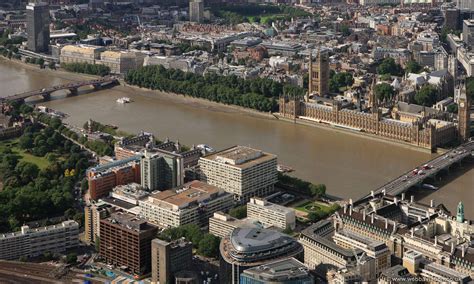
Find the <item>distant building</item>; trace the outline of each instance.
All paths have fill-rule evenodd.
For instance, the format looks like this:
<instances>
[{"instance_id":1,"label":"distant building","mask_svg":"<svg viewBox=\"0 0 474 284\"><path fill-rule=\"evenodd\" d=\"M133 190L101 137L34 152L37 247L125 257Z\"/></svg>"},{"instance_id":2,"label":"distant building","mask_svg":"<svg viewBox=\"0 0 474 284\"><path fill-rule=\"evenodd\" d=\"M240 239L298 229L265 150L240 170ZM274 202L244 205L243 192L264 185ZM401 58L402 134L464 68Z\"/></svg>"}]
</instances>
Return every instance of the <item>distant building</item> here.
<instances>
[{"instance_id":1,"label":"distant building","mask_svg":"<svg viewBox=\"0 0 474 284\"><path fill-rule=\"evenodd\" d=\"M172 242L168 242L158 239L153 239L151 248L152 264L152 284L163 283L174 283L175 279L174 280L175 273L190 269L192 265L192 258L193 254L192 252L193 244L181 239Z\"/></svg>"},{"instance_id":2,"label":"distant building","mask_svg":"<svg viewBox=\"0 0 474 284\"><path fill-rule=\"evenodd\" d=\"M220 244L220 270L219 274L221 283L245 283L240 281L241 274L244 270L258 266L268 264L273 262L291 257L301 258L303 251L303 247L296 240L289 236L273 230L268 229L248 228L237 228L232 231L231 235L223 238Z\"/></svg>"},{"instance_id":3,"label":"distant building","mask_svg":"<svg viewBox=\"0 0 474 284\"><path fill-rule=\"evenodd\" d=\"M243 272L240 276L240 283L245 284L259 284L263 283L284 284L313 284L315 280L309 272L307 267L302 263L294 258L287 258L289 259L284 259L273 262L245 270Z\"/></svg>"},{"instance_id":4,"label":"distant building","mask_svg":"<svg viewBox=\"0 0 474 284\"><path fill-rule=\"evenodd\" d=\"M141 185L145 188L152 191L157 190L164 190L173 188L182 185L184 181L184 168L182 158L179 154L173 153L157 149L150 151L145 151L140 161L141 167Z\"/></svg>"},{"instance_id":5,"label":"distant building","mask_svg":"<svg viewBox=\"0 0 474 284\"><path fill-rule=\"evenodd\" d=\"M202 180L210 184L223 189L228 192L233 194L235 199L243 203L247 201L254 196L264 196L274 192L274 186L277 181L277 156L258 150L243 146L235 146L200 158L199 162Z\"/></svg>"},{"instance_id":6,"label":"distant building","mask_svg":"<svg viewBox=\"0 0 474 284\"><path fill-rule=\"evenodd\" d=\"M149 224L144 220L131 214L120 212L111 214L108 218L100 220L100 232L99 255L104 258L106 262L118 266L125 266L133 274L141 276L145 275L151 271L151 242L155 237L157 232L157 228Z\"/></svg>"},{"instance_id":7,"label":"distant building","mask_svg":"<svg viewBox=\"0 0 474 284\"><path fill-rule=\"evenodd\" d=\"M140 183L140 171L139 156L134 156L127 159L120 160L90 168L87 172L88 183L89 187L88 188L91 199L95 200L108 195L111 190L116 186L134 182L136 183Z\"/></svg>"},{"instance_id":8,"label":"distant building","mask_svg":"<svg viewBox=\"0 0 474 284\"><path fill-rule=\"evenodd\" d=\"M146 200L140 201L140 214L149 220L162 228L177 227L188 224L195 224L202 227L207 226L209 218L217 211L224 211L230 209L233 205L233 196L223 190L200 181L195 180L175 189L166 190L149 196Z\"/></svg>"},{"instance_id":9,"label":"distant building","mask_svg":"<svg viewBox=\"0 0 474 284\"><path fill-rule=\"evenodd\" d=\"M28 40L27 44L28 50L35 52L48 52L49 49L50 37L49 23L50 24L49 8L48 4L38 1L33 1L26 6L27 14L27 26Z\"/></svg>"},{"instance_id":10,"label":"distant building","mask_svg":"<svg viewBox=\"0 0 474 284\"><path fill-rule=\"evenodd\" d=\"M466 44L468 49L471 50L473 49L474 45L474 20L470 19L463 21L462 35L464 43Z\"/></svg>"},{"instance_id":11,"label":"distant building","mask_svg":"<svg viewBox=\"0 0 474 284\"><path fill-rule=\"evenodd\" d=\"M456 3L456 7L462 11L469 12L474 11L474 1L470 0L456 0L455 3Z\"/></svg>"},{"instance_id":12,"label":"distant building","mask_svg":"<svg viewBox=\"0 0 474 284\"><path fill-rule=\"evenodd\" d=\"M287 229L294 229L296 224L295 212L294 209L283 206L278 205L267 201L261 198L251 198L247 205L247 217L251 219L257 220L262 223L266 227L273 226L284 230Z\"/></svg>"},{"instance_id":13,"label":"distant building","mask_svg":"<svg viewBox=\"0 0 474 284\"><path fill-rule=\"evenodd\" d=\"M199 23L203 21L204 19L204 1L202 0L190 0L189 3L189 13L190 21Z\"/></svg>"},{"instance_id":14,"label":"distant building","mask_svg":"<svg viewBox=\"0 0 474 284\"><path fill-rule=\"evenodd\" d=\"M309 72L309 81L308 92L310 95L315 94L322 97L329 94L329 76L330 72L329 63L329 58L327 52L321 53L319 49L316 58L316 63L313 65L312 52L310 53Z\"/></svg>"},{"instance_id":15,"label":"distant building","mask_svg":"<svg viewBox=\"0 0 474 284\"><path fill-rule=\"evenodd\" d=\"M79 224L71 219L58 224L33 229L28 226L22 226L21 231L9 233L0 234L0 259L13 260L17 260L21 257L36 257L41 255L46 252L61 253L69 249L76 248L79 244Z\"/></svg>"}]
</instances>

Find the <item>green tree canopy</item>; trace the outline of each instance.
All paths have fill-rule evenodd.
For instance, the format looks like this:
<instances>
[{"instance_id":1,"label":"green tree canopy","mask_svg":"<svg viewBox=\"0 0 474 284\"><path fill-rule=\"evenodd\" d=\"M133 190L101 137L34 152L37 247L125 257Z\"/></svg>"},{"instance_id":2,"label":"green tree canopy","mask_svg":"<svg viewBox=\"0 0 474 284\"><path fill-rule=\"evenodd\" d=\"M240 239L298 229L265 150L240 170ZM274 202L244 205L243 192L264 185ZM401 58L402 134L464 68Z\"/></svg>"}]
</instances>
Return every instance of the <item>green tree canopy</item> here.
<instances>
[{"instance_id":1,"label":"green tree canopy","mask_svg":"<svg viewBox=\"0 0 474 284\"><path fill-rule=\"evenodd\" d=\"M403 74L403 68L398 64L396 64L394 59L390 57L386 58L380 63L376 69L377 73L380 75L386 74L390 74L396 76L402 76Z\"/></svg>"},{"instance_id":2,"label":"green tree canopy","mask_svg":"<svg viewBox=\"0 0 474 284\"><path fill-rule=\"evenodd\" d=\"M238 219L242 219L246 217L247 217L247 206L245 205L241 205L243 206L240 206L233 208L229 210L229 215L233 217Z\"/></svg>"},{"instance_id":3,"label":"green tree canopy","mask_svg":"<svg viewBox=\"0 0 474 284\"><path fill-rule=\"evenodd\" d=\"M427 84L422 87L415 95L415 102L420 105L427 106L431 106L436 103L438 92L437 88L431 85Z\"/></svg>"},{"instance_id":4,"label":"green tree canopy","mask_svg":"<svg viewBox=\"0 0 474 284\"><path fill-rule=\"evenodd\" d=\"M388 101L392 100L393 96L394 96L395 92L393 88L390 84L385 83L381 83L376 85L374 90L375 94L380 101Z\"/></svg>"},{"instance_id":5,"label":"green tree canopy","mask_svg":"<svg viewBox=\"0 0 474 284\"><path fill-rule=\"evenodd\" d=\"M422 71L423 70L422 66L418 64L419 63L413 60L409 60L411 61L408 61L405 67L405 71L408 73L418 73Z\"/></svg>"}]
</instances>

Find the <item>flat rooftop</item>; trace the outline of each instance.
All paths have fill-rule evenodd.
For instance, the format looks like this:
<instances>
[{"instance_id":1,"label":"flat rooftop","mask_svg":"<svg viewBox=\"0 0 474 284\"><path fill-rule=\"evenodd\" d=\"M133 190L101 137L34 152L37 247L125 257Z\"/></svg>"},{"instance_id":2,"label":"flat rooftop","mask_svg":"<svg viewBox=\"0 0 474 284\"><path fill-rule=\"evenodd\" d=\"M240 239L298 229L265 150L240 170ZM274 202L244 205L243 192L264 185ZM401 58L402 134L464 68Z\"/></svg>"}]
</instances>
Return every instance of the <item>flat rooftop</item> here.
<instances>
[{"instance_id":1,"label":"flat rooftop","mask_svg":"<svg viewBox=\"0 0 474 284\"><path fill-rule=\"evenodd\" d=\"M115 212L117 213L112 213L111 216L105 219L101 220L101 222L106 222L124 227L124 229L132 230L138 232L142 232L150 230L156 228L148 224L146 220L129 213L121 212Z\"/></svg>"},{"instance_id":2,"label":"flat rooftop","mask_svg":"<svg viewBox=\"0 0 474 284\"><path fill-rule=\"evenodd\" d=\"M258 278L259 280L266 281L275 281L289 279L296 279L306 277L310 277L309 275L308 268L302 263L294 258L286 258L273 262L255 267L245 270L243 274L248 274Z\"/></svg>"},{"instance_id":3,"label":"flat rooftop","mask_svg":"<svg viewBox=\"0 0 474 284\"><path fill-rule=\"evenodd\" d=\"M151 195L152 199L157 201L153 203L158 203L162 202L182 208L186 207L193 203L201 202L216 197L218 193L222 191L222 190L212 185L210 185L201 181L196 180L185 184L181 187L174 189L167 190L157 193Z\"/></svg>"},{"instance_id":4,"label":"flat rooftop","mask_svg":"<svg viewBox=\"0 0 474 284\"><path fill-rule=\"evenodd\" d=\"M240 168L246 168L268 161L276 158L276 155L264 152L263 151L244 146L233 146L233 147L217 152L207 156L202 159L213 160L217 162L234 166Z\"/></svg>"}]
</instances>

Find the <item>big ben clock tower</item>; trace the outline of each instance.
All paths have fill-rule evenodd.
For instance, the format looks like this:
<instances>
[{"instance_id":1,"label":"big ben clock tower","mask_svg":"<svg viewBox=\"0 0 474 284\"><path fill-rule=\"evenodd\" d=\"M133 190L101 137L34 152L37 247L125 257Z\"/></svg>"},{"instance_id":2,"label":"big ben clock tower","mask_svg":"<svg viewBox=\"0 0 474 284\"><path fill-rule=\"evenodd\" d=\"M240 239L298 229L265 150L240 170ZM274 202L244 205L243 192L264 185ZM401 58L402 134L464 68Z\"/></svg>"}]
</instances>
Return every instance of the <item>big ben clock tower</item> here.
<instances>
[{"instance_id":1,"label":"big ben clock tower","mask_svg":"<svg viewBox=\"0 0 474 284\"><path fill-rule=\"evenodd\" d=\"M469 139L470 135L470 115L471 99L467 92L465 82L462 82L458 88L457 88L456 92L458 92L458 131L461 142L465 142Z\"/></svg>"}]
</instances>

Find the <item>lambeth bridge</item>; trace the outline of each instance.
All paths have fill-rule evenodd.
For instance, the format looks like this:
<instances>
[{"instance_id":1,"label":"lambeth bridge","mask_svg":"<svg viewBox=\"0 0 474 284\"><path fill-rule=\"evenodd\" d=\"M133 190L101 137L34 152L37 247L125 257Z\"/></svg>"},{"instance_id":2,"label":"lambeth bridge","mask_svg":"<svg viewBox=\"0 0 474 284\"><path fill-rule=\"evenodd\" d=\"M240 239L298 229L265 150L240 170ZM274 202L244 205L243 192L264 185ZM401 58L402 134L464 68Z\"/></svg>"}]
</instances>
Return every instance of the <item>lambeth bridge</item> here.
<instances>
[{"instance_id":1,"label":"lambeth bridge","mask_svg":"<svg viewBox=\"0 0 474 284\"><path fill-rule=\"evenodd\" d=\"M414 169L407 172L395 179L378 188L369 195L365 196L358 201L362 201L376 194L384 193L392 196L396 196L403 193L412 187L421 185L428 178L434 178L440 171L448 171L451 166L455 164L459 164L466 158L473 155L474 147L474 141L469 141L423 164Z\"/></svg>"},{"instance_id":2,"label":"lambeth bridge","mask_svg":"<svg viewBox=\"0 0 474 284\"><path fill-rule=\"evenodd\" d=\"M51 98L51 94L57 91L64 90L68 90L70 95L78 95L78 89L85 86L92 86L96 90L101 89L101 88L114 85L118 83L117 79L113 77L105 77L101 78L87 81L78 81L64 84L41 89L13 95L6 97L0 99L0 100L12 102L15 101L23 101L30 97L38 96L42 96L44 100L48 100Z\"/></svg>"}]
</instances>

